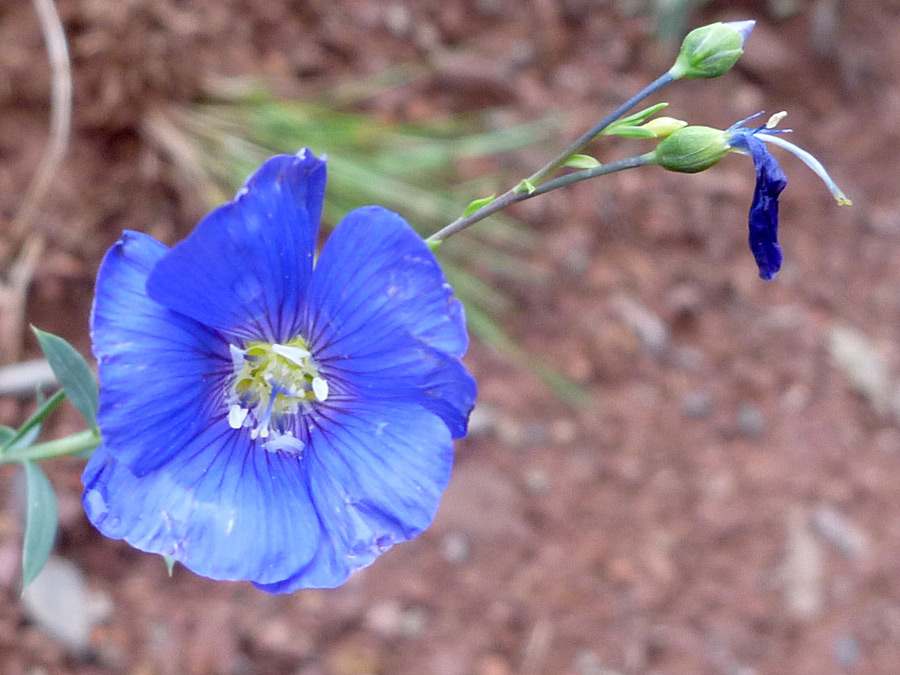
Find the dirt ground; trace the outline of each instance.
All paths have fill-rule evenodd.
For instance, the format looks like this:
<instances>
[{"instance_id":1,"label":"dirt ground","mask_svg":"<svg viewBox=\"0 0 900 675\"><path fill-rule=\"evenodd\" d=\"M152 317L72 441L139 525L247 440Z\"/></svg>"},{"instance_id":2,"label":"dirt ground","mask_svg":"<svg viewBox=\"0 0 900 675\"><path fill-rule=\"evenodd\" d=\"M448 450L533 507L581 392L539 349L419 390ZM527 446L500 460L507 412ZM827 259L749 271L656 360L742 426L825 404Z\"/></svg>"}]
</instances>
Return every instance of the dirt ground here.
<instances>
[{"instance_id":1,"label":"dirt ground","mask_svg":"<svg viewBox=\"0 0 900 675\"><path fill-rule=\"evenodd\" d=\"M900 3L895 0L806 1L790 19L772 20L764 2L711 2L691 22L752 17L760 21L737 68L718 82L682 82L663 93L673 116L722 128L759 110L787 110L794 141L818 155L855 204L839 209L815 176L790 155L781 160L791 182L782 199L783 270L774 282L761 282L746 243L746 213L755 180L749 159L733 156L705 174L681 176L650 168L586 184L520 205L516 212L542 239L535 261L549 282L507 286L519 306L506 327L526 346L582 385L592 396L580 408L563 405L524 369L477 342L466 361L481 385L471 436L458 444L455 473L434 526L416 541L397 547L340 589L272 597L244 584L215 583L177 568L170 580L160 560L99 536L79 511L81 459L58 461L47 468L59 493L61 532L55 552L84 572L93 603L101 607L86 651L76 653L40 631L23 611L18 592L19 488L13 470L0 471L0 674L58 673L363 675L370 674L525 675L900 673L900 198L896 190L900 146ZM299 96L413 61L430 61L437 72L427 83L376 98L369 111L385 119L428 119L500 105L522 122L561 110L569 139L671 65L672 52L654 42L648 17L627 15L627 3L595 0L327 1L58 0L72 51L75 90L74 129L69 154L34 226L47 238L17 340L0 343L0 362L37 355L27 323L62 334L88 355L87 320L97 262L124 227L146 231L171 244L186 234L206 209L169 160L142 135L142 121L160 105L198 100L223 77L265 77L282 95ZM0 10L0 260L5 270L18 250L8 227L46 144L49 72L38 23L28 0L3 0ZM20 422L26 403L0 399L0 424ZM58 436L81 428L69 409L48 430ZM517 156L525 176L545 158Z\"/></svg>"}]
</instances>

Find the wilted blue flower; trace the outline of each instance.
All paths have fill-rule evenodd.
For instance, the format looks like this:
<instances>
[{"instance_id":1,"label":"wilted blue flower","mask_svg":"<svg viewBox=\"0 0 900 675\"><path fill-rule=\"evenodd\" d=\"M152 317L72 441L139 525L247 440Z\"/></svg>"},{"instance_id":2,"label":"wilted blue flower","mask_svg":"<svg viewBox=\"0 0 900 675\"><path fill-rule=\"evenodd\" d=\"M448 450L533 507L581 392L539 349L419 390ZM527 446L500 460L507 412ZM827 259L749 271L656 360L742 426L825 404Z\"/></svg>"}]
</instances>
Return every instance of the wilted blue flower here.
<instances>
[{"instance_id":1,"label":"wilted blue flower","mask_svg":"<svg viewBox=\"0 0 900 675\"><path fill-rule=\"evenodd\" d=\"M415 537L431 523L452 468L452 439L464 436L477 389L460 360L468 346L463 312L429 248L401 217L378 206L354 210L337 227L313 264L326 181L325 161L304 150L297 156L277 156L267 161L230 202L210 213L185 240L170 249L145 234L127 231L106 255L99 272L90 329L101 382L99 423L104 441L86 466L84 505L89 518L104 534L149 552L169 555L197 573L214 579L249 580L270 593L337 585L396 543Z\"/></svg>"},{"instance_id":2,"label":"wilted blue flower","mask_svg":"<svg viewBox=\"0 0 900 675\"><path fill-rule=\"evenodd\" d=\"M777 239L778 231L778 197L787 185L787 179L775 158L766 148L765 143L770 143L786 149L798 157L824 181L839 204L847 205L851 203L831 178L820 162L809 153L778 136L789 131L773 128L784 114L774 115L765 126L749 129L743 125L763 113L759 113L734 125L725 132L727 145L732 149L752 156L757 174L756 186L749 214L749 243L759 269L760 277L767 280L773 279L781 267L782 253Z\"/></svg>"}]
</instances>

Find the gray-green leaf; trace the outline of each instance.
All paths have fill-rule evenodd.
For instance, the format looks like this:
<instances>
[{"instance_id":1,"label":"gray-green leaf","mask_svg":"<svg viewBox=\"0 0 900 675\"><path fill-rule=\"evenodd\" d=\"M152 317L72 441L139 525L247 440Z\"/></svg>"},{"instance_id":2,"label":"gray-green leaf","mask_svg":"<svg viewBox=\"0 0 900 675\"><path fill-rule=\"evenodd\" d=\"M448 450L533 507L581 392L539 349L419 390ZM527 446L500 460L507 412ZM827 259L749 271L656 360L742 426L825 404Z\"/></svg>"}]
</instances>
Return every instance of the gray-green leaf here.
<instances>
[{"instance_id":1,"label":"gray-green leaf","mask_svg":"<svg viewBox=\"0 0 900 675\"><path fill-rule=\"evenodd\" d=\"M43 568L53 547L57 528L57 501L50 481L41 469L32 461L25 459L22 463L25 469L27 493L26 520L23 548L23 591L34 580Z\"/></svg>"},{"instance_id":2,"label":"gray-green leaf","mask_svg":"<svg viewBox=\"0 0 900 675\"><path fill-rule=\"evenodd\" d=\"M4 450L11 442L15 438L17 434L16 430L10 427L6 426L0 426L0 451Z\"/></svg>"},{"instance_id":3,"label":"gray-green leaf","mask_svg":"<svg viewBox=\"0 0 900 675\"><path fill-rule=\"evenodd\" d=\"M85 359L67 342L59 337L32 327L43 351L54 373L71 401L92 426L97 426L98 392L97 383Z\"/></svg>"}]
</instances>

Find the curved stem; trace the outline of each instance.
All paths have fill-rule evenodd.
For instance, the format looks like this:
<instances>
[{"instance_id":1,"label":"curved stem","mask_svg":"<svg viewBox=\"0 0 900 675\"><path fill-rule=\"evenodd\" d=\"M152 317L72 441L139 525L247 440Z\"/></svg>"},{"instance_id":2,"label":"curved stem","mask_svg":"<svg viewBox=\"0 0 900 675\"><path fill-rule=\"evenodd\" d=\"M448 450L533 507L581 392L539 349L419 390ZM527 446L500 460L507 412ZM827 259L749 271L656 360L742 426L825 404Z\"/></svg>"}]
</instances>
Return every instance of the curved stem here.
<instances>
[{"instance_id":1,"label":"curved stem","mask_svg":"<svg viewBox=\"0 0 900 675\"><path fill-rule=\"evenodd\" d=\"M574 172L543 183L530 192L519 192L511 191L506 193L486 206L467 217L461 218L448 225L426 239L426 242L435 244L483 219L489 215L513 203L520 202L575 183L592 178L654 163L655 156L652 152L646 154L613 161L599 166Z\"/></svg>"},{"instance_id":2,"label":"curved stem","mask_svg":"<svg viewBox=\"0 0 900 675\"><path fill-rule=\"evenodd\" d=\"M99 432L92 429L73 434L63 438L36 444L26 448L10 450L0 455L0 465L19 462L25 460L30 460L34 461L81 453L93 450L99 446L101 439Z\"/></svg>"}]
</instances>

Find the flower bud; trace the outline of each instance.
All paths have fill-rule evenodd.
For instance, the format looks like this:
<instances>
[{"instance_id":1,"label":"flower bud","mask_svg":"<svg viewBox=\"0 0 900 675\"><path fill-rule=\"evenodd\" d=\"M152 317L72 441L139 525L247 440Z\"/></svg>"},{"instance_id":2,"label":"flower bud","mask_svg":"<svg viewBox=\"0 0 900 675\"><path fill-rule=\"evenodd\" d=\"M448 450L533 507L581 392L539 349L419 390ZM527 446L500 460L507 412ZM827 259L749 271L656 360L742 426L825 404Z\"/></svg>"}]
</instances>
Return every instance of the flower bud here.
<instances>
[{"instance_id":1,"label":"flower bud","mask_svg":"<svg viewBox=\"0 0 900 675\"><path fill-rule=\"evenodd\" d=\"M721 76L734 65L743 52L743 45L755 25L755 21L739 21L741 22L716 23L698 28L690 32L685 38L675 63L669 72L676 80L683 77L692 78L709 78Z\"/></svg>"},{"instance_id":2,"label":"flower bud","mask_svg":"<svg viewBox=\"0 0 900 675\"><path fill-rule=\"evenodd\" d=\"M731 149L726 132L706 126L686 126L674 132L659 144L652 154L653 162L669 170L686 173L696 173L711 167L724 157Z\"/></svg>"},{"instance_id":3,"label":"flower bud","mask_svg":"<svg viewBox=\"0 0 900 675\"><path fill-rule=\"evenodd\" d=\"M687 122L670 117L659 117L651 120L642 125L641 128L649 130L653 132L657 138L666 138L676 131L687 126Z\"/></svg>"}]
</instances>

